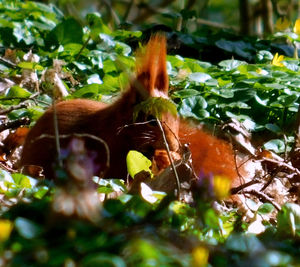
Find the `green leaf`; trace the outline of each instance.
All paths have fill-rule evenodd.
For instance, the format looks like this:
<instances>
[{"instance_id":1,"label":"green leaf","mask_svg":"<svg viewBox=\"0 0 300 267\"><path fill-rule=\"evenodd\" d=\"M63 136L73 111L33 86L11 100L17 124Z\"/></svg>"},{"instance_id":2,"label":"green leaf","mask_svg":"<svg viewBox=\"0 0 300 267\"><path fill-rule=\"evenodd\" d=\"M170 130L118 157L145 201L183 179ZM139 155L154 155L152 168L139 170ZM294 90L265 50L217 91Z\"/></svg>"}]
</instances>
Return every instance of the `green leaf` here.
<instances>
[{"instance_id":1,"label":"green leaf","mask_svg":"<svg viewBox=\"0 0 300 267\"><path fill-rule=\"evenodd\" d=\"M183 90L175 91L172 96L172 97L177 98L182 98L182 99L198 95L200 94L200 92L196 90L192 89L185 89Z\"/></svg>"},{"instance_id":2,"label":"green leaf","mask_svg":"<svg viewBox=\"0 0 300 267\"><path fill-rule=\"evenodd\" d=\"M225 60L221 61L218 65L222 67L223 68L225 69L223 70L230 71L236 69L237 67L243 64L247 64L248 63L241 61L232 59L230 60Z\"/></svg>"},{"instance_id":3,"label":"green leaf","mask_svg":"<svg viewBox=\"0 0 300 267\"><path fill-rule=\"evenodd\" d=\"M28 239L32 239L36 238L40 235L42 231L41 227L36 224L33 222L25 218L19 217L15 220L15 226L18 232L23 238Z\"/></svg>"},{"instance_id":4,"label":"green leaf","mask_svg":"<svg viewBox=\"0 0 300 267\"><path fill-rule=\"evenodd\" d=\"M279 126L275 124L271 124L269 123L265 125L265 128L269 130L274 133L280 134L282 132L280 128L281 127L277 127Z\"/></svg>"},{"instance_id":5,"label":"green leaf","mask_svg":"<svg viewBox=\"0 0 300 267\"><path fill-rule=\"evenodd\" d=\"M274 206L272 204L268 203L265 203L263 204L259 207L257 213L258 211L258 215L259 214L265 215L270 213L274 210Z\"/></svg>"},{"instance_id":6,"label":"green leaf","mask_svg":"<svg viewBox=\"0 0 300 267\"><path fill-rule=\"evenodd\" d=\"M201 96L194 96L183 99L183 100L179 108L179 112L182 116L187 117L196 118L194 119L200 120L209 116L209 113L205 110L207 107L207 103L203 97Z\"/></svg>"},{"instance_id":7,"label":"green leaf","mask_svg":"<svg viewBox=\"0 0 300 267\"><path fill-rule=\"evenodd\" d=\"M32 186L36 185L37 181L32 178L30 178L22 174L17 173L13 173L15 174L12 174L13 180L14 178L14 182L18 185L23 188L32 188Z\"/></svg>"},{"instance_id":8,"label":"green leaf","mask_svg":"<svg viewBox=\"0 0 300 267\"><path fill-rule=\"evenodd\" d=\"M258 51L258 52L256 56L256 60L260 63L265 63L270 62L273 58L273 54L270 52L265 50L262 50Z\"/></svg>"},{"instance_id":9,"label":"green leaf","mask_svg":"<svg viewBox=\"0 0 300 267\"><path fill-rule=\"evenodd\" d=\"M129 175L133 178L134 178L134 176L142 171L144 171L149 172L153 177L153 175L150 169L152 162L148 159L141 153L137 151L132 150L128 152L126 159L127 167Z\"/></svg>"},{"instance_id":10,"label":"green leaf","mask_svg":"<svg viewBox=\"0 0 300 267\"><path fill-rule=\"evenodd\" d=\"M260 242L258 238L253 235L249 235L234 233L229 236L225 244L226 248L231 250L232 251L240 252L245 253L257 253L261 252L264 248L263 244Z\"/></svg>"},{"instance_id":11,"label":"green leaf","mask_svg":"<svg viewBox=\"0 0 300 267\"><path fill-rule=\"evenodd\" d=\"M223 39L221 39L215 42L216 46L223 49L228 52L234 53L241 57L242 57L248 60L252 58L252 53L251 55L250 51L255 49L253 47L249 42L242 41L244 40L235 41L231 41Z\"/></svg>"},{"instance_id":12,"label":"green leaf","mask_svg":"<svg viewBox=\"0 0 300 267\"><path fill-rule=\"evenodd\" d=\"M36 190L33 195L36 199L42 199L47 193L48 191L49 193L49 188L47 186L43 186L41 187L36 187Z\"/></svg>"},{"instance_id":13,"label":"green leaf","mask_svg":"<svg viewBox=\"0 0 300 267\"><path fill-rule=\"evenodd\" d=\"M280 235L287 236L293 236L298 235L296 236L300 237L300 207L298 204L292 203L286 203L281 207L281 211L279 212L277 216L278 226L278 231Z\"/></svg>"},{"instance_id":14,"label":"green leaf","mask_svg":"<svg viewBox=\"0 0 300 267\"><path fill-rule=\"evenodd\" d=\"M127 192L126 187L123 180L115 179L100 179L97 177L95 177L94 182L98 184L99 186L97 190L100 193L106 193L106 194L114 192Z\"/></svg>"},{"instance_id":15,"label":"green leaf","mask_svg":"<svg viewBox=\"0 0 300 267\"><path fill-rule=\"evenodd\" d=\"M196 72L189 74L189 80L193 82L200 83L204 83L208 80L212 78L211 76L205 73Z\"/></svg>"},{"instance_id":16,"label":"green leaf","mask_svg":"<svg viewBox=\"0 0 300 267\"><path fill-rule=\"evenodd\" d=\"M144 113L146 117L150 115L154 116L156 118L161 119L162 114L168 112L175 116L177 115L177 109L175 104L170 100L165 98L159 97L152 97L138 104L134 107L134 122L139 115L141 111L142 112Z\"/></svg>"},{"instance_id":17,"label":"green leaf","mask_svg":"<svg viewBox=\"0 0 300 267\"><path fill-rule=\"evenodd\" d=\"M42 71L44 68L40 65L36 63L32 62L19 62L17 66L21 68L26 69L37 70Z\"/></svg>"},{"instance_id":18,"label":"green leaf","mask_svg":"<svg viewBox=\"0 0 300 267\"><path fill-rule=\"evenodd\" d=\"M63 46L63 50L60 55L63 57L67 56L71 56L73 57L77 55L80 51L80 53L81 56L85 56L87 57L89 52L88 49L83 49L82 51L82 45L78 43L69 42Z\"/></svg>"},{"instance_id":19,"label":"green leaf","mask_svg":"<svg viewBox=\"0 0 300 267\"><path fill-rule=\"evenodd\" d=\"M90 34L93 40L95 40L100 37L99 36L100 33L110 34L111 32L111 31L103 22L100 14L95 12L96 13L93 13L87 14L86 18L88 23L91 30L91 34Z\"/></svg>"},{"instance_id":20,"label":"green leaf","mask_svg":"<svg viewBox=\"0 0 300 267\"><path fill-rule=\"evenodd\" d=\"M87 80L87 83L90 84L101 84L103 83L98 74L93 74L89 76Z\"/></svg>"},{"instance_id":21,"label":"green leaf","mask_svg":"<svg viewBox=\"0 0 300 267\"><path fill-rule=\"evenodd\" d=\"M98 84L89 84L75 91L72 95L72 97L77 98L91 98L89 99L96 98L98 96L99 88L100 90L100 85Z\"/></svg>"},{"instance_id":22,"label":"green leaf","mask_svg":"<svg viewBox=\"0 0 300 267\"><path fill-rule=\"evenodd\" d=\"M77 43L82 44L83 32L81 25L73 18L70 18L66 19L55 27L52 32L54 32L53 33L57 39L58 43L62 45L65 45L69 43Z\"/></svg>"},{"instance_id":23,"label":"green leaf","mask_svg":"<svg viewBox=\"0 0 300 267\"><path fill-rule=\"evenodd\" d=\"M274 139L269 141L263 145L263 148L267 150L271 150L275 152L276 153L281 153L285 152L285 144L282 140L278 139Z\"/></svg>"},{"instance_id":24,"label":"green leaf","mask_svg":"<svg viewBox=\"0 0 300 267\"><path fill-rule=\"evenodd\" d=\"M104 253L98 253L96 254L86 256L83 260L82 259L81 265L86 267L103 266L108 266L121 267L125 267L127 266L124 260L120 257L112 254Z\"/></svg>"},{"instance_id":25,"label":"green leaf","mask_svg":"<svg viewBox=\"0 0 300 267\"><path fill-rule=\"evenodd\" d=\"M31 94L31 93L25 89L19 86L15 85L11 87L8 91L6 95L6 97L11 97L22 98L26 98L32 95Z\"/></svg>"}]
</instances>

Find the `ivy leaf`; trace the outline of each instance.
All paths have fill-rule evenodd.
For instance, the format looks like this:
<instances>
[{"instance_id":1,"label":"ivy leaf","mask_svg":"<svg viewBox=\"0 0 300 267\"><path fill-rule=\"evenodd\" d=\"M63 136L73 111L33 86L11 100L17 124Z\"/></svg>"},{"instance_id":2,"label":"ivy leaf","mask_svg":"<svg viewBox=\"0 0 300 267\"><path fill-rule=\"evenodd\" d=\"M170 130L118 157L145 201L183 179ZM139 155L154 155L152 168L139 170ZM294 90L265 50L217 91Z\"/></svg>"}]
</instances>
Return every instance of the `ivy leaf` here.
<instances>
[{"instance_id":1,"label":"ivy leaf","mask_svg":"<svg viewBox=\"0 0 300 267\"><path fill-rule=\"evenodd\" d=\"M68 18L56 26L52 31L56 38L59 44L66 45L64 44L73 43L77 43L82 44L83 32L81 25L73 18Z\"/></svg>"},{"instance_id":2,"label":"ivy leaf","mask_svg":"<svg viewBox=\"0 0 300 267\"><path fill-rule=\"evenodd\" d=\"M94 40L98 38L100 33L110 34L111 32L110 30L103 22L100 14L95 12L96 13L93 13L87 14L86 18L88 23L91 30L91 38Z\"/></svg>"},{"instance_id":3,"label":"ivy leaf","mask_svg":"<svg viewBox=\"0 0 300 267\"><path fill-rule=\"evenodd\" d=\"M268 203L265 203L263 204L259 207L257 213L258 211L258 215L259 214L265 215L270 213L274 210L274 206L272 204Z\"/></svg>"},{"instance_id":4,"label":"ivy leaf","mask_svg":"<svg viewBox=\"0 0 300 267\"><path fill-rule=\"evenodd\" d=\"M274 139L269 141L263 145L263 148L267 150L271 150L275 152L276 153L283 153L285 150L285 144L282 140L278 139Z\"/></svg>"},{"instance_id":5,"label":"ivy leaf","mask_svg":"<svg viewBox=\"0 0 300 267\"><path fill-rule=\"evenodd\" d=\"M246 64L246 62L241 61L232 59L230 60L225 60L221 61L218 65L224 68L224 70L229 71L236 69L237 67L243 64Z\"/></svg>"},{"instance_id":6,"label":"ivy leaf","mask_svg":"<svg viewBox=\"0 0 300 267\"><path fill-rule=\"evenodd\" d=\"M193 82L201 83L205 83L208 80L212 78L209 74L198 72L194 72L189 75L189 80Z\"/></svg>"},{"instance_id":7,"label":"ivy leaf","mask_svg":"<svg viewBox=\"0 0 300 267\"><path fill-rule=\"evenodd\" d=\"M137 151L132 150L128 152L126 159L127 166L128 172L133 179L134 177L134 176L142 171L145 171L150 173L152 178L153 175L150 169L152 162L141 153Z\"/></svg>"},{"instance_id":8,"label":"ivy leaf","mask_svg":"<svg viewBox=\"0 0 300 267\"><path fill-rule=\"evenodd\" d=\"M147 116L151 115L155 117L156 118L161 119L163 113L169 112L173 115L176 116L177 112L177 110L176 106L171 100L159 97L152 97L148 99L135 106L134 111L133 119L136 120L140 112L142 112Z\"/></svg>"},{"instance_id":9,"label":"ivy leaf","mask_svg":"<svg viewBox=\"0 0 300 267\"><path fill-rule=\"evenodd\" d=\"M203 97L198 95L199 96L194 96L183 99L179 109L179 112L182 116L187 117L194 118L198 120L208 117L209 115L208 111L204 110L207 108L207 103Z\"/></svg>"}]
</instances>

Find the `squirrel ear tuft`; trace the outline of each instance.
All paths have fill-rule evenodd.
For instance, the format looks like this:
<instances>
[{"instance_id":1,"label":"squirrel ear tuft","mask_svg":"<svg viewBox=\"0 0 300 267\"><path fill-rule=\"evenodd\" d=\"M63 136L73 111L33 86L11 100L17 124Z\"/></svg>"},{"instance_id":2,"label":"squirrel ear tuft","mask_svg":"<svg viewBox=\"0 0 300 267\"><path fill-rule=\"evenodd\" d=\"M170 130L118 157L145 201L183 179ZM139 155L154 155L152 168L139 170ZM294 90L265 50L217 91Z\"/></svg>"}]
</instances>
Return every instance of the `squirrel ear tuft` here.
<instances>
[{"instance_id":1,"label":"squirrel ear tuft","mask_svg":"<svg viewBox=\"0 0 300 267\"><path fill-rule=\"evenodd\" d=\"M143 86L149 96L156 97L168 97L168 91L169 83L166 64L166 39L164 35L160 34L154 34L150 39L147 45L138 52L136 57L137 61L137 79L139 83Z\"/></svg>"}]
</instances>

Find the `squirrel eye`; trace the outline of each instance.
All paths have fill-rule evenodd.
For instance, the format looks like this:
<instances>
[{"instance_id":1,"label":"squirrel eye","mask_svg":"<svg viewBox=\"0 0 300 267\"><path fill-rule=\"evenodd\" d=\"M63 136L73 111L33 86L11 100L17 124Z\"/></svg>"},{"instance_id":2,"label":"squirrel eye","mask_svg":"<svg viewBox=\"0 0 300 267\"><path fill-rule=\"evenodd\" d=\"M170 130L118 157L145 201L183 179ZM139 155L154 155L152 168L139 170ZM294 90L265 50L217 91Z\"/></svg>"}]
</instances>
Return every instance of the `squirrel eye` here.
<instances>
[{"instance_id":1,"label":"squirrel eye","mask_svg":"<svg viewBox=\"0 0 300 267\"><path fill-rule=\"evenodd\" d=\"M150 115L146 118L148 119L146 120L149 124L149 125L153 126L157 126L157 120L154 116Z\"/></svg>"}]
</instances>

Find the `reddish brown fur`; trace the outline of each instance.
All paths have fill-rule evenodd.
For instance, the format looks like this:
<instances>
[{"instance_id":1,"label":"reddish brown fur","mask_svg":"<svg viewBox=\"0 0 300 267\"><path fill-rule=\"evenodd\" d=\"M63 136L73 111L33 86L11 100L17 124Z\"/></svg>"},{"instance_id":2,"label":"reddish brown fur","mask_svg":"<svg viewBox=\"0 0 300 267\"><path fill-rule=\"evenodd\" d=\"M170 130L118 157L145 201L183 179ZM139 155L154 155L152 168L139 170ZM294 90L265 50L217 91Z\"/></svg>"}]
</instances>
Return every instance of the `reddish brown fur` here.
<instances>
[{"instance_id":1,"label":"reddish brown fur","mask_svg":"<svg viewBox=\"0 0 300 267\"><path fill-rule=\"evenodd\" d=\"M236 165L235 160L234 153L230 144L207 133L202 130L196 128L188 125L185 121L180 124L179 134L180 142L189 144L190 151L191 151L194 170L197 175L207 175L212 174L219 175L223 175L233 179L237 179Z\"/></svg>"},{"instance_id":2,"label":"reddish brown fur","mask_svg":"<svg viewBox=\"0 0 300 267\"><path fill-rule=\"evenodd\" d=\"M127 173L125 161L126 155L130 149L137 149L147 154L149 150L153 154L155 149L164 149L160 131L157 125L142 124L138 126L132 125L133 109L136 104L146 97L161 97L168 98L168 77L166 69L166 39L156 34L149 42L145 51L137 56L137 78L117 102L108 106L95 101L80 99L60 102L56 105L59 134L86 133L99 137L105 141L110 149L111 159L110 163L112 166L105 176L112 178L125 178ZM192 154L193 164L197 175L201 172L225 175L233 179L237 178L233 153L230 145L198 129L188 126L186 122L181 122L168 113L162 115L162 122L172 152L179 152L179 138L181 143L189 143ZM42 166L47 177L51 179L54 175L53 170L53 163L56 157L54 138L41 138L42 133L54 136L53 117L53 111L51 107L37 122L28 135L23 150L21 161L21 165L38 165ZM103 159L99 159L100 165L104 164L106 157L105 151L101 145L92 142L89 148L101 150ZM145 146L143 136L150 132L153 136ZM63 148L67 147L67 143L61 140L61 144Z\"/></svg>"}]
</instances>

